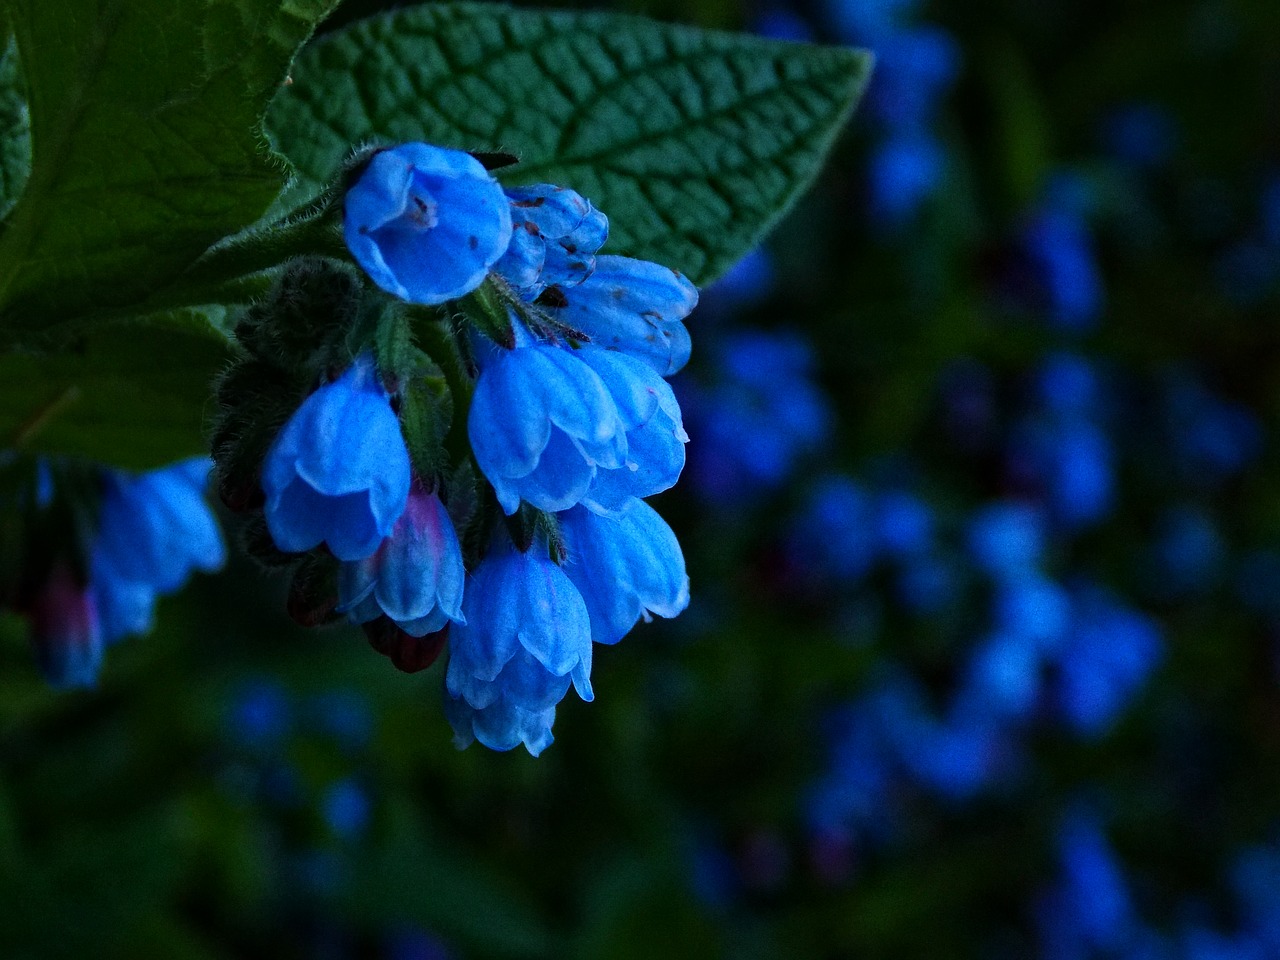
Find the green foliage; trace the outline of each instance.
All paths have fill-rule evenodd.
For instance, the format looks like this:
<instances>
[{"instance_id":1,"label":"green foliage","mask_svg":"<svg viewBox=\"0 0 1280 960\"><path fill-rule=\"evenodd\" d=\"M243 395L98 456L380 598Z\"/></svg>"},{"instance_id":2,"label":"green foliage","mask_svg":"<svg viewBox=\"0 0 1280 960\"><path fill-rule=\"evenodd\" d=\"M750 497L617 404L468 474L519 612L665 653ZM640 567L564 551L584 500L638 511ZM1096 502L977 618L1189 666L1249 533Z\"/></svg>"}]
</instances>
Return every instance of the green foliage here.
<instances>
[{"instance_id":1,"label":"green foliage","mask_svg":"<svg viewBox=\"0 0 1280 960\"><path fill-rule=\"evenodd\" d=\"M0 217L7 215L21 193L30 171L31 143L29 116L16 45L11 39L0 56Z\"/></svg>"},{"instance_id":2,"label":"green foliage","mask_svg":"<svg viewBox=\"0 0 1280 960\"><path fill-rule=\"evenodd\" d=\"M434 4L378 16L316 41L295 63L292 83L271 106L267 130L301 174L284 200L295 206L312 198L338 171L352 146L369 141L422 140L462 149L510 151L521 163L497 172L510 183L553 182L580 191L611 218L610 251L666 263L702 284L714 279L751 247L812 179L835 135L860 95L869 73L870 56L860 51L814 47L668 25L613 14L524 11L482 4Z\"/></svg>"},{"instance_id":3,"label":"green foliage","mask_svg":"<svg viewBox=\"0 0 1280 960\"><path fill-rule=\"evenodd\" d=\"M300 43L332 6L332 0L159 0L126 2L9 0L5 5L21 54L31 112L32 166L30 177L0 239L0 324L10 334L33 333L116 310L133 312L178 276L212 245L259 219L285 179L283 164L261 148L261 116Z\"/></svg>"},{"instance_id":4,"label":"green foliage","mask_svg":"<svg viewBox=\"0 0 1280 960\"><path fill-rule=\"evenodd\" d=\"M7 0L0 9L16 36L0 60L0 212L12 206L0 237L0 334L13 350L0 357L0 423L9 443L55 453L86 455L120 466L149 467L202 450L201 426L211 377L226 358L225 340L203 311L165 312L158 308L218 301L194 286L216 287L217 271L190 271L210 246L258 221L287 178L286 163L263 148L261 118L298 48L335 0L155 0L105 3L77 0L56 4ZM129 325L101 326L128 317Z\"/></svg>"},{"instance_id":5,"label":"green foliage","mask_svg":"<svg viewBox=\"0 0 1280 960\"><path fill-rule=\"evenodd\" d=\"M53 353L6 352L0 355L0 434L2 446L87 456L122 468L143 469L207 451L201 433L209 406L209 384L228 358L227 342L204 311L181 311L135 323L111 325L75 340L65 351Z\"/></svg>"}]
</instances>

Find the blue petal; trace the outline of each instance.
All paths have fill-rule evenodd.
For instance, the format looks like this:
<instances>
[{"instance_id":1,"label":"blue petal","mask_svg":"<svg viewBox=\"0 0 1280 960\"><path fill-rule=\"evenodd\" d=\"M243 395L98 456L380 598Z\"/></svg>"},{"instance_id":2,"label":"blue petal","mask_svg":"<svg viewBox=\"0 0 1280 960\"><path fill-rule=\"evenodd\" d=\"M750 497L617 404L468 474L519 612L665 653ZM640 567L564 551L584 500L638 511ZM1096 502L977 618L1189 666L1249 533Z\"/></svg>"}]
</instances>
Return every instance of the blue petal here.
<instances>
[{"instance_id":1,"label":"blue petal","mask_svg":"<svg viewBox=\"0 0 1280 960\"><path fill-rule=\"evenodd\" d=\"M566 676L578 663L591 664L591 642L589 617L583 600L577 589L560 568L548 558L535 555L533 549L522 555L522 588L517 601L519 605L515 613L521 626L519 632L520 643L547 671L558 677Z\"/></svg>"},{"instance_id":2,"label":"blue petal","mask_svg":"<svg viewBox=\"0 0 1280 960\"><path fill-rule=\"evenodd\" d=\"M683 470L687 437L681 424L672 420L665 411L660 411L645 425L627 434L628 454L626 463L621 468L598 471L589 491L582 499L582 503L607 512L615 510L632 497L641 498L657 494L674 486Z\"/></svg>"},{"instance_id":3,"label":"blue petal","mask_svg":"<svg viewBox=\"0 0 1280 960\"><path fill-rule=\"evenodd\" d=\"M410 464L397 419L369 354L362 354L339 379L321 387L303 401L272 444L263 465L263 485L267 500L264 510L268 526L278 547L286 552L303 552L325 541L341 560L356 560L368 556L389 533L403 511L409 491Z\"/></svg>"},{"instance_id":4,"label":"blue petal","mask_svg":"<svg viewBox=\"0 0 1280 960\"><path fill-rule=\"evenodd\" d=\"M652 508L640 500L631 500L615 516L600 516L580 506L560 516L561 526L571 556L564 570L584 598L590 620L592 637L599 643L616 643L643 617L650 613L673 618L687 607L689 600L688 579L680 546L670 528Z\"/></svg>"},{"instance_id":5,"label":"blue petal","mask_svg":"<svg viewBox=\"0 0 1280 960\"><path fill-rule=\"evenodd\" d=\"M496 683L501 687L503 699L529 712L539 712L555 706L564 698L570 685L568 671L560 675L549 669L528 651L518 654L507 664Z\"/></svg>"},{"instance_id":6,"label":"blue petal","mask_svg":"<svg viewBox=\"0 0 1280 960\"><path fill-rule=\"evenodd\" d=\"M385 535L371 506L371 493L359 492L337 497L327 497L328 527L324 538L334 555L341 560L359 560L375 552Z\"/></svg>"},{"instance_id":7,"label":"blue petal","mask_svg":"<svg viewBox=\"0 0 1280 960\"><path fill-rule=\"evenodd\" d=\"M371 597L377 584L381 550L370 556L356 561L342 562L338 579L339 603L337 608L339 612L353 611L364 604ZM368 620L353 618L353 622L362 623ZM375 600L374 607L380 611Z\"/></svg>"},{"instance_id":8,"label":"blue petal","mask_svg":"<svg viewBox=\"0 0 1280 960\"><path fill-rule=\"evenodd\" d=\"M460 546L447 512L437 496L425 493L412 493L409 498L405 512L379 553L380 565L376 594L379 605L390 618L400 624L425 618L440 604L447 603L447 610L456 615L450 619L461 619L460 606L464 573Z\"/></svg>"},{"instance_id":9,"label":"blue petal","mask_svg":"<svg viewBox=\"0 0 1280 960\"><path fill-rule=\"evenodd\" d=\"M517 612L523 587L521 566L514 548L508 547L492 553L480 564L463 594L462 611L466 620L452 631L450 668L447 678L451 692L458 693L453 689L454 661L460 661L470 674L486 682L492 681L520 647L518 635L521 625Z\"/></svg>"},{"instance_id":10,"label":"blue petal","mask_svg":"<svg viewBox=\"0 0 1280 960\"><path fill-rule=\"evenodd\" d=\"M498 499L508 514L514 513L522 499L539 509L555 512L567 509L580 502L587 492L598 469L589 462L575 442L558 429L553 431L534 471L511 484L503 484Z\"/></svg>"},{"instance_id":11,"label":"blue petal","mask_svg":"<svg viewBox=\"0 0 1280 960\"><path fill-rule=\"evenodd\" d=\"M669 384L647 364L627 355L593 346L584 346L576 352L576 356L599 376L614 402L625 428L631 430L647 422L662 404L668 409L679 409Z\"/></svg>"},{"instance_id":12,"label":"blue petal","mask_svg":"<svg viewBox=\"0 0 1280 960\"><path fill-rule=\"evenodd\" d=\"M110 558L110 565L120 577L142 584L161 593L170 593L185 582L194 568L210 571L220 568L225 560L225 550L216 520L201 493L209 467L207 460L198 460L132 477L121 474L108 474L107 487L101 506L95 550Z\"/></svg>"},{"instance_id":13,"label":"blue petal","mask_svg":"<svg viewBox=\"0 0 1280 960\"><path fill-rule=\"evenodd\" d=\"M539 717L563 697L572 680L588 698L591 646L587 608L574 586L542 549L521 554L504 544L483 561L465 594L463 606L468 622L454 629L445 686L450 698L459 701L447 705L457 728L475 726L475 737L498 749L508 749L521 739L515 732L520 717ZM530 729L549 731L549 718L545 727L540 720Z\"/></svg>"},{"instance_id":14,"label":"blue petal","mask_svg":"<svg viewBox=\"0 0 1280 960\"><path fill-rule=\"evenodd\" d=\"M586 279L594 269L596 252L607 238L608 220L573 190L548 184L535 184L506 190L512 206L513 242L495 269L508 279L519 294L527 300L533 300L549 285L574 286Z\"/></svg>"},{"instance_id":15,"label":"blue petal","mask_svg":"<svg viewBox=\"0 0 1280 960\"><path fill-rule=\"evenodd\" d=\"M514 514L525 486L513 482L529 476L528 491L542 509L562 509L577 502L595 465L612 467L621 464L626 451L625 429L614 403L599 376L571 350L539 344L503 352L481 372L469 411L468 430L477 463L495 488L505 512ZM533 478L544 456L552 460ZM572 439L576 453L569 451L564 438Z\"/></svg>"},{"instance_id":16,"label":"blue petal","mask_svg":"<svg viewBox=\"0 0 1280 960\"><path fill-rule=\"evenodd\" d=\"M566 307L549 309L557 319L589 336L594 344L619 351L643 360L665 377L675 373L687 363L690 353L689 334L682 321L697 304L697 288L681 275L659 264L615 256L597 257L595 272L580 285L565 291Z\"/></svg>"},{"instance_id":17,"label":"blue petal","mask_svg":"<svg viewBox=\"0 0 1280 960\"><path fill-rule=\"evenodd\" d=\"M396 620L397 626L405 633L413 637L420 638L439 631L450 623L450 618L443 609L436 607L429 613L420 618L409 620Z\"/></svg>"},{"instance_id":18,"label":"blue petal","mask_svg":"<svg viewBox=\"0 0 1280 960\"><path fill-rule=\"evenodd\" d=\"M445 712L455 732L455 744L462 749L476 739L492 750L510 750L523 742L530 754L536 757L553 741L551 730L554 719L554 707L538 712L530 712L503 701L482 709L476 709L463 700L446 697Z\"/></svg>"},{"instance_id":19,"label":"blue petal","mask_svg":"<svg viewBox=\"0 0 1280 960\"><path fill-rule=\"evenodd\" d=\"M415 142L376 153L344 198L344 238L353 256L380 288L415 303L437 304L466 294L480 284L490 268L502 256L511 238L510 207L499 185L477 160L465 153Z\"/></svg>"},{"instance_id":20,"label":"blue petal","mask_svg":"<svg viewBox=\"0 0 1280 960\"><path fill-rule=\"evenodd\" d=\"M109 645L127 636L145 634L151 629L154 621L154 609L157 598L157 591L146 583L123 578L115 567L112 558L104 552L95 548L91 563L91 579L103 641Z\"/></svg>"}]
</instances>

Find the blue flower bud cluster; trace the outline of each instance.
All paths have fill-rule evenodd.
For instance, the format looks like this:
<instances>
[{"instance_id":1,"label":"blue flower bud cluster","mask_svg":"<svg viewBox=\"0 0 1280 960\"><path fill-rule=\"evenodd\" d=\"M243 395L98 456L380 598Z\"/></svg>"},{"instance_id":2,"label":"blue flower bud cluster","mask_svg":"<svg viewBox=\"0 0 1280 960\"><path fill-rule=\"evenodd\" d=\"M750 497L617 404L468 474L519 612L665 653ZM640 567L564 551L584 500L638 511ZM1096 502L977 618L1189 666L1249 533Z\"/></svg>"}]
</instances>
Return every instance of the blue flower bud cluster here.
<instances>
[{"instance_id":1,"label":"blue flower bud cluster","mask_svg":"<svg viewBox=\"0 0 1280 960\"><path fill-rule=\"evenodd\" d=\"M878 128L878 139L868 160L867 181L870 214L875 225L894 230L909 226L946 180L950 161L945 144L935 130L939 108L958 78L961 66L958 44L946 30L917 20L918 0L828 0L823 6L825 25L836 41L869 48L877 55L876 67L867 94L867 107ZM793 35L799 32L796 18L773 15L757 26L775 36L782 27Z\"/></svg>"},{"instance_id":2,"label":"blue flower bud cluster","mask_svg":"<svg viewBox=\"0 0 1280 960\"><path fill-rule=\"evenodd\" d=\"M1019 775L1026 737L1049 720L1088 741L1104 737L1122 720L1161 662L1167 644L1157 619L1134 608L1094 573L1063 562L1079 533L1115 512L1114 478L1121 450L1132 457L1127 469L1149 470L1172 495L1150 514L1150 539L1131 550L1138 573L1132 585L1159 607L1193 602L1224 582L1232 560L1230 542L1214 520L1214 502L1261 450L1261 428L1245 406L1215 395L1192 370L1181 368L1145 377L1130 374L1116 390L1122 370L1090 363L1077 354L1053 353L1023 385L1022 409L998 423L990 374L943 378L953 408L942 411L977 448L965 452L999 465L1001 484L1018 493L976 508L949 540L945 518L933 517L925 500L904 511L900 487L870 487L849 477L831 476L815 484L793 526L785 554L794 580L862 594L884 586L886 573L903 608L916 619L972 624L976 595L987 624L975 633L947 628L961 647L950 657L957 664L949 694L940 697L902 667L891 665L873 676L866 693L836 714L828 769L810 794L808 816L817 835L873 841L893 834L895 805L906 789L951 800L971 797ZM1245 600L1272 620L1277 615L1266 585L1280 582L1280 564L1268 575L1265 553L1244 557L1237 580ZM905 583L948 583L938 607L912 603ZM884 530L891 523L908 532L911 551L890 549ZM876 621L862 631L864 644L876 633ZM940 570L928 579L911 570Z\"/></svg>"},{"instance_id":3,"label":"blue flower bud cluster","mask_svg":"<svg viewBox=\"0 0 1280 960\"><path fill-rule=\"evenodd\" d=\"M79 463L43 460L30 463L20 458L5 464L7 473L29 469L29 491L7 506L17 512L22 535L22 582L12 589L12 607L27 618L36 663L44 678L55 688L92 687L99 676L105 649L125 637L150 631L157 599L181 589L195 571L213 572L225 563L225 550L218 524L203 496L211 466L207 459L197 458L138 475Z\"/></svg>"},{"instance_id":4,"label":"blue flower bud cluster","mask_svg":"<svg viewBox=\"0 0 1280 960\"><path fill-rule=\"evenodd\" d=\"M315 380L261 454L259 501L272 549L289 559L307 556L294 582L305 616L318 621L340 615L364 625L372 643L405 670L424 667L448 644L445 708L460 746L475 740L502 751L523 743L535 756L550 743L555 708L571 686L590 701L592 643L614 644L642 618L675 616L689 603L682 550L670 529L644 499L672 487L685 466L682 411L666 379L685 365L691 346L683 321L698 301L697 290L685 277L656 263L598 253L609 233L606 217L570 188L544 184L505 188L470 154L417 143L377 151L355 172L343 201L343 229L350 254L374 285L353 313L373 320L349 325L323 364L309 360ZM256 364L281 365L257 345L277 342L268 309L245 342ZM448 400L423 402L420 388L431 371L448 387ZM424 439L423 423L441 424L434 440Z\"/></svg>"}]
</instances>

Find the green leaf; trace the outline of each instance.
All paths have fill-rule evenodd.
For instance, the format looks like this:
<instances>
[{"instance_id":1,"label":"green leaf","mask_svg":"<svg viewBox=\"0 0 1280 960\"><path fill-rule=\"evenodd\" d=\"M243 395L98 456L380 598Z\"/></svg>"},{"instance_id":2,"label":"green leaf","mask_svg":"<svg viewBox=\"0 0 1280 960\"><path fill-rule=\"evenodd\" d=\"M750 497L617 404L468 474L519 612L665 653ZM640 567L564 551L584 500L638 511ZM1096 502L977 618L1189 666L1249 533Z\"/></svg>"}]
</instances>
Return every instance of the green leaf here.
<instances>
[{"instance_id":1,"label":"green leaf","mask_svg":"<svg viewBox=\"0 0 1280 960\"><path fill-rule=\"evenodd\" d=\"M18 447L40 453L83 456L131 469L153 468L183 457L208 453L202 430L209 411L211 380L230 358L229 341L211 321L220 318L193 311L185 311L141 322L108 326L76 341L69 350L46 354L19 352L0 353L0 448Z\"/></svg>"},{"instance_id":2,"label":"green leaf","mask_svg":"<svg viewBox=\"0 0 1280 960\"><path fill-rule=\"evenodd\" d=\"M0 324L11 338L139 305L170 283L212 244L258 220L286 180L286 164L263 147L260 117L285 77L295 51L336 0L0 0L0 19L9 19L21 56L31 114L32 162L30 177L0 240Z\"/></svg>"},{"instance_id":3,"label":"green leaf","mask_svg":"<svg viewBox=\"0 0 1280 960\"><path fill-rule=\"evenodd\" d=\"M0 55L0 219L7 215L21 193L30 172L31 160L31 141L29 116L16 44L11 38Z\"/></svg>"},{"instance_id":4,"label":"green leaf","mask_svg":"<svg viewBox=\"0 0 1280 960\"><path fill-rule=\"evenodd\" d=\"M312 197L336 173L353 144L421 140L464 149L511 151L521 164L498 172L509 183L552 182L577 189L610 217L609 251L664 262L703 284L717 277L754 243L810 182L866 83L872 58L862 51L804 45L668 25L615 14L524 11L483 4L432 4L372 18L316 41L299 56L290 86L275 100L267 118L268 133L301 175L284 199L295 206Z\"/></svg>"}]
</instances>

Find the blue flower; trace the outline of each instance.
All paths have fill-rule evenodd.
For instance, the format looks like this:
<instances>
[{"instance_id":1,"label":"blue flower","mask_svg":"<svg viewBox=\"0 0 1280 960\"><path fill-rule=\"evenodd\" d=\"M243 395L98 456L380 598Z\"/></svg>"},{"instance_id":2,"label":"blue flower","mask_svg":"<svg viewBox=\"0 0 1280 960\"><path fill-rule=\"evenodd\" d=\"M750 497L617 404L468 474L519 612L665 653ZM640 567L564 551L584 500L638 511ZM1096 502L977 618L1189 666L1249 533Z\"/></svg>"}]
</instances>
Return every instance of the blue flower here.
<instances>
[{"instance_id":1,"label":"blue flower","mask_svg":"<svg viewBox=\"0 0 1280 960\"><path fill-rule=\"evenodd\" d=\"M1029 572L1023 575L1006 579L997 584L994 600L996 625L1002 630L1030 641L1032 647L1043 653L1058 649L1070 626L1072 613L1071 599L1064 589L1053 581L1033 572Z\"/></svg>"},{"instance_id":2,"label":"blue flower","mask_svg":"<svg viewBox=\"0 0 1280 960\"><path fill-rule=\"evenodd\" d=\"M371 800L367 791L352 778L345 778L328 785L320 800L321 811L325 821L336 836L346 840L355 839L365 831L371 816Z\"/></svg>"},{"instance_id":3,"label":"blue flower","mask_svg":"<svg viewBox=\"0 0 1280 960\"><path fill-rule=\"evenodd\" d=\"M877 66L868 91L869 106L881 122L896 130L919 130L931 121L939 101L955 80L960 68L960 54L955 40L940 28L920 26L896 32L880 43L877 49Z\"/></svg>"},{"instance_id":4,"label":"blue flower","mask_svg":"<svg viewBox=\"0 0 1280 960\"><path fill-rule=\"evenodd\" d=\"M913 134L893 137L878 146L870 159L868 174L871 213L876 222L897 229L912 220L941 184L945 173L946 155L940 143L929 136Z\"/></svg>"},{"instance_id":5,"label":"blue flower","mask_svg":"<svg viewBox=\"0 0 1280 960\"><path fill-rule=\"evenodd\" d=\"M725 310L757 303L765 298L772 290L775 284L775 268L769 253L762 247L755 247L741 258L723 275L708 288L704 290L699 315L704 321L709 310Z\"/></svg>"},{"instance_id":6,"label":"blue flower","mask_svg":"<svg viewBox=\"0 0 1280 960\"><path fill-rule=\"evenodd\" d=\"M339 584L340 607L354 623L366 623L385 613L403 631L417 638L438 631L451 621L462 622L461 605L465 573L459 542L446 509L436 494L414 489L409 495L405 509L389 536L369 558L343 563Z\"/></svg>"},{"instance_id":7,"label":"blue flower","mask_svg":"<svg viewBox=\"0 0 1280 960\"><path fill-rule=\"evenodd\" d=\"M1046 499L1049 512L1065 526L1077 528L1096 522L1111 510L1114 500L1114 475L1111 439L1091 421L1072 417L1028 422L1013 443L1012 457L1016 465L1029 471Z\"/></svg>"},{"instance_id":8,"label":"blue flower","mask_svg":"<svg viewBox=\"0 0 1280 960\"><path fill-rule=\"evenodd\" d=\"M1097 373L1091 361L1074 353L1060 352L1049 355L1036 373L1035 388L1039 404L1049 413L1061 416L1082 416L1090 414L1096 406L1100 389Z\"/></svg>"},{"instance_id":9,"label":"blue flower","mask_svg":"<svg viewBox=\"0 0 1280 960\"><path fill-rule=\"evenodd\" d=\"M320 387L304 401L274 440L263 465L263 487L266 495L265 518L276 545L285 552L304 552L325 541L340 560L360 560L372 555L403 513L410 488L410 462L398 421L376 371L372 356L365 352L337 380Z\"/></svg>"},{"instance_id":10,"label":"blue flower","mask_svg":"<svg viewBox=\"0 0 1280 960\"><path fill-rule=\"evenodd\" d=\"M631 499L615 516L601 516L580 506L558 516L569 554L563 570L585 601L594 641L607 644L617 643L642 617L648 622L650 612L669 619L676 616L689 605L689 588L683 555L673 532L653 508L639 499Z\"/></svg>"},{"instance_id":11,"label":"blue flower","mask_svg":"<svg viewBox=\"0 0 1280 960\"><path fill-rule=\"evenodd\" d=\"M110 643L128 635L144 633L151 628L156 598L181 588L195 570L210 572L222 568L226 555L217 522L203 495L211 465L206 458L194 458L171 466L134 476L116 472L106 472L98 526L90 557L90 577L104 641Z\"/></svg>"},{"instance_id":12,"label":"blue flower","mask_svg":"<svg viewBox=\"0 0 1280 960\"><path fill-rule=\"evenodd\" d=\"M920 4L920 0L827 0L826 4L828 16L841 39L851 43L866 44L877 44L902 28L907 18Z\"/></svg>"},{"instance_id":13,"label":"blue flower","mask_svg":"<svg viewBox=\"0 0 1280 960\"><path fill-rule=\"evenodd\" d=\"M1000 727L986 713L970 714L963 711L941 719L934 716L917 682L904 678L900 684L887 687L881 696L879 714L887 739L903 768L921 785L949 799L960 800L973 796L998 774L1007 749Z\"/></svg>"},{"instance_id":14,"label":"blue flower","mask_svg":"<svg viewBox=\"0 0 1280 960\"><path fill-rule=\"evenodd\" d=\"M508 544L497 548L481 562L464 595L463 610L466 621L451 630L451 654L446 676L445 710L461 748L475 739L495 750L509 750L522 742L535 757L551 742L555 707L573 684L582 699L590 702L591 628L587 605L569 578L548 556L544 547L535 546L523 554Z\"/></svg>"},{"instance_id":15,"label":"blue flower","mask_svg":"<svg viewBox=\"0 0 1280 960\"><path fill-rule=\"evenodd\" d=\"M1051 323L1064 330L1081 331L1092 327L1102 312L1104 301L1103 284L1094 254L1092 238L1087 226L1079 216L1069 211L1046 209L1033 217L1022 230L1021 244L1031 270L1031 280L1041 307L1045 310Z\"/></svg>"},{"instance_id":16,"label":"blue flower","mask_svg":"<svg viewBox=\"0 0 1280 960\"><path fill-rule=\"evenodd\" d=\"M893 490L878 494L874 506L876 530L880 544L887 553L897 556L904 556L921 553L931 545L933 534L933 513L929 506L917 496L902 490Z\"/></svg>"},{"instance_id":17,"label":"blue flower","mask_svg":"<svg viewBox=\"0 0 1280 960\"><path fill-rule=\"evenodd\" d=\"M608 236L608 219L572 189L546 184L537 184L505 190L511 206L512 232L510 245L495 266L495 270L506 278L516 292L526 300L533 301L549 286L570 287L583 283L595 268L595 255Z\"/></svg>"},{"instance_id":18,"label":"blue flower","mask_svg":"<svg viewBox=\"0 0 1280 960\"><path fill-rule=\"evenodd\" d=\"M375 154L344 198L344 237L351 254L380 288L413 303L436 304L464 295L477 287L508 247L511 237L510 207L501 187L476 159L465 152L410 142Z\"/></svg>"},{"instance_id":19,"label":"blue flower","mask_svg":"<svg viewBox=\"0 0 1280 960\"><path fill-rule=\"evenodd\" d=\"M1174 449L1187 475L1196 482L1209 485L1224 481L1242 470L1262 452L1264 434L1263 427L1256 414L1243 404L1219 398L1192 376L1180 371L1171 378L1164 403L1169 419Z\"/></svg>"},{"instance_id":20,"label":"blue flower","mask_svg":"<svg viewBox=\"0 0 1280 960\"><path fill-rule=\"evenodd\" d=\"M799 566L807 572L849 583L859 581L881 557L881 543L876 531L874 505L871 495L853 479L843 476L830 476L820 480L810 492L802 513L795 523L791 541L791 549Z\"/></svg>"},{"instance_id":21,"label":"blue flower","mask_svg":"<svg viewBox=\"0 0 1280 960\"><path fill-rule=\"evenodd\" d=\"M689 390L686 396L698 443L690 463L693 479L702 494L710 499L733 502L779 486L790 475L800 457L818 448L828 435L833 417L827 399L813 381L813 353L803 338L750 330L726 339L719 352L721 380L706 390Z\"/></svg>"},{"instance_id":22,"label":"blue flower","mask_svg":"<svg viewBox=\"0 0 1280 960\"><path fill-rule=\"evenodd\" d=\"M544 296L541 304L555 320L587 336L593 344L643 359L664 377L674 374L686 364L690 355L690 336L682 321L698 303L698 289L679 273L655 263L616 256L598 256L593 273L582 283L569 289L556 288L554 296Z\"/></svg>"},{"instance_id":23,"label":"blue flower","mask_svg":"<svg viewBox=\"0 0 1280 960\"><path fill-rule=\"evenodd\" d=\"M845 705L828 718L829 735L828 768L811 790L806 802L807 818L812 829L820 833L837 833L852 828L874 829L885 827L896 809L890 798L895 785L896 765L883 735L880 702L884 695L878 692L861 700Z\"/></svg>"},{"instance_id":24,"label":"blue flower","mask_svg":"<svg viewBox=\"0 0 1280 960\"><path fill-rule=\"evenodd\" d=\"M683 468L685 435L678 404L669 386L649 365L631 356L588 344L575 349L535 340L517 323L517 346L510 350L494 350L484 359L469 413L468 430L477 464L494 487L500 504L508 514L514 513L522 499L544 511L564 511L584 500L610 511L631 496L649 496L673 486Z\"/></svg>"},{"instance_id":25,"label":"blue flower","mask_svg":"<svg viewBox=\"0 0 1280 960\"><path fill-rule=\"evenodd\" d=\"M291 727L291 705L288 691L278 683L264 678L245 683L235 694L227 708L227 728L234 738L255 749L275 749L283 743Z\"/></svg>"},{"instance_id":26,"label":"blue flower","mask_svg":"<svg viewBox=\"0 0 1280 960\"><path fill-rule=\"evenodd\" d=\"M1004 501L991 504L976 512L968 525L967 545L972 558L979 567L997 577L1020 575L1032 569L1039 560L1044 548L1043 520L1033 506L1011 501Z\"/></svg>"},{"instance_id":27,"label":"blue flower","mask_svg":"<svg viewBox=\"0 0 1280 960\"><path fill-rule=\"evenodd\" d=\"M1106 951L1109 956L1133 937L1138 920L1123 870L1096 819L1083 811L1074 811L1059 827L1057 839L1062 875L1057 884L1041 898L1038 914L1046 955L1054 957L1093 956L1095 951Z\"/></svg>"},{"instance_id":28,"label":"blue flower","mask_svg":"<svg viewBox=\"0 0 1280 960\"><path fill-rule=\"evenodd\" d=\"M90 577L104 640L114 642L124 637L144 634L150 631L154 622L154 610L158 597L157 591L149 583L125 579L112 563L96 547L90 557Z\"/></svg>"},{"instance_id":29,"label":"blue flower","mask_svg":"<svg viewBox=\"0 0 1280 960\"><path fill-rule=\"evenodd\" d=\"M1085 588L1077 599L1073 628L1058 656L1058 701L1066 722L1082 735L1098 736L1106 733L1157 666L1163 654L1162 637L1156 625L1145 615L1122 605L1097 588Z\"/></svg>"},{"instance_id":30,"label":"blue flower","mask_svg":"<svg viewBox=\"0 0 1280 960\"><path fill-rule=\"evenodd\" d=\"M751 24L751 32L774 39L804 42L814 42L814 31L807 21L795 12L781 7L772 6L767 8L754 18Z\"/></svg>"},{"instance_id":31,"label":"blue flower","mask_svg":"<svg viewBox=\"0 0 1280 960\"><path fill-rule=\"evenodd\" d=\"M522 499L544 511L561 511L576 505L585 496L598 470L622 467L627 453L627 428L606 385L592 367L580 358L577 352L554 344L533 342L517 323L518 346L510 350L496 350L483 364L469 410L468 431L477 464L493 486L499 502L507 514L515 513Z\"/></svg>"},{"instance_id":32,"label":"blue flower","mask_svg":"<svg viewBox=\"0 0 1280 960\"><path fill-rule=\"evenodd\" d=\"M970 715L986 714L998 720L1021 720L1030 716L1038 704L1041 691L1042 659L1034 644L1014 633L996 632L979 644L968 664L958 701Z\"/></svg>"},{"instance_id":33,"label":"blue flower","mask_svg":"<svg viewBox=\"0 0 1280 960\"><path fill-rule=\"evenodd\" d=\"M46 581L30 601L25 611L28 617L31 641L37 667L44 678L53 688L64 689L93 686L101 666L104 644L95 601L92 590L77 582L69 568L61 564L54 567Z\"/></svg>"},{"instance_id":34,"label":"blue flower","mask_svg":"<svg viewBox=\"0 0 1280 960\"><path fill-rule=\"evenodd\" d=\"M146 585L160 594L168 594L184 584L194 570L215 571L225 563L225 549L216 520L203 495L211 465L207 458L197 458L132 477L118 473L109 473L99 515L96 552L101 562L110 566L118 579Z\"/></svg>"},{"instance_id":35,"label":"blue flower","mask_svg":"<svg viewBox=\"0 0 1280 960\"><path fill-rule=\"evenodd\" d=\"M677 482L685 464L685 445L689 438L683 427L681 410L671 387L646 363L628 355L591 346L577 350L577 356L598 374L615 403L625 431L627 453L620 467L597 471L582 502L604 512L622 509L631 498L644 498L667 490Z\"/></svg>"}]
</instances>

